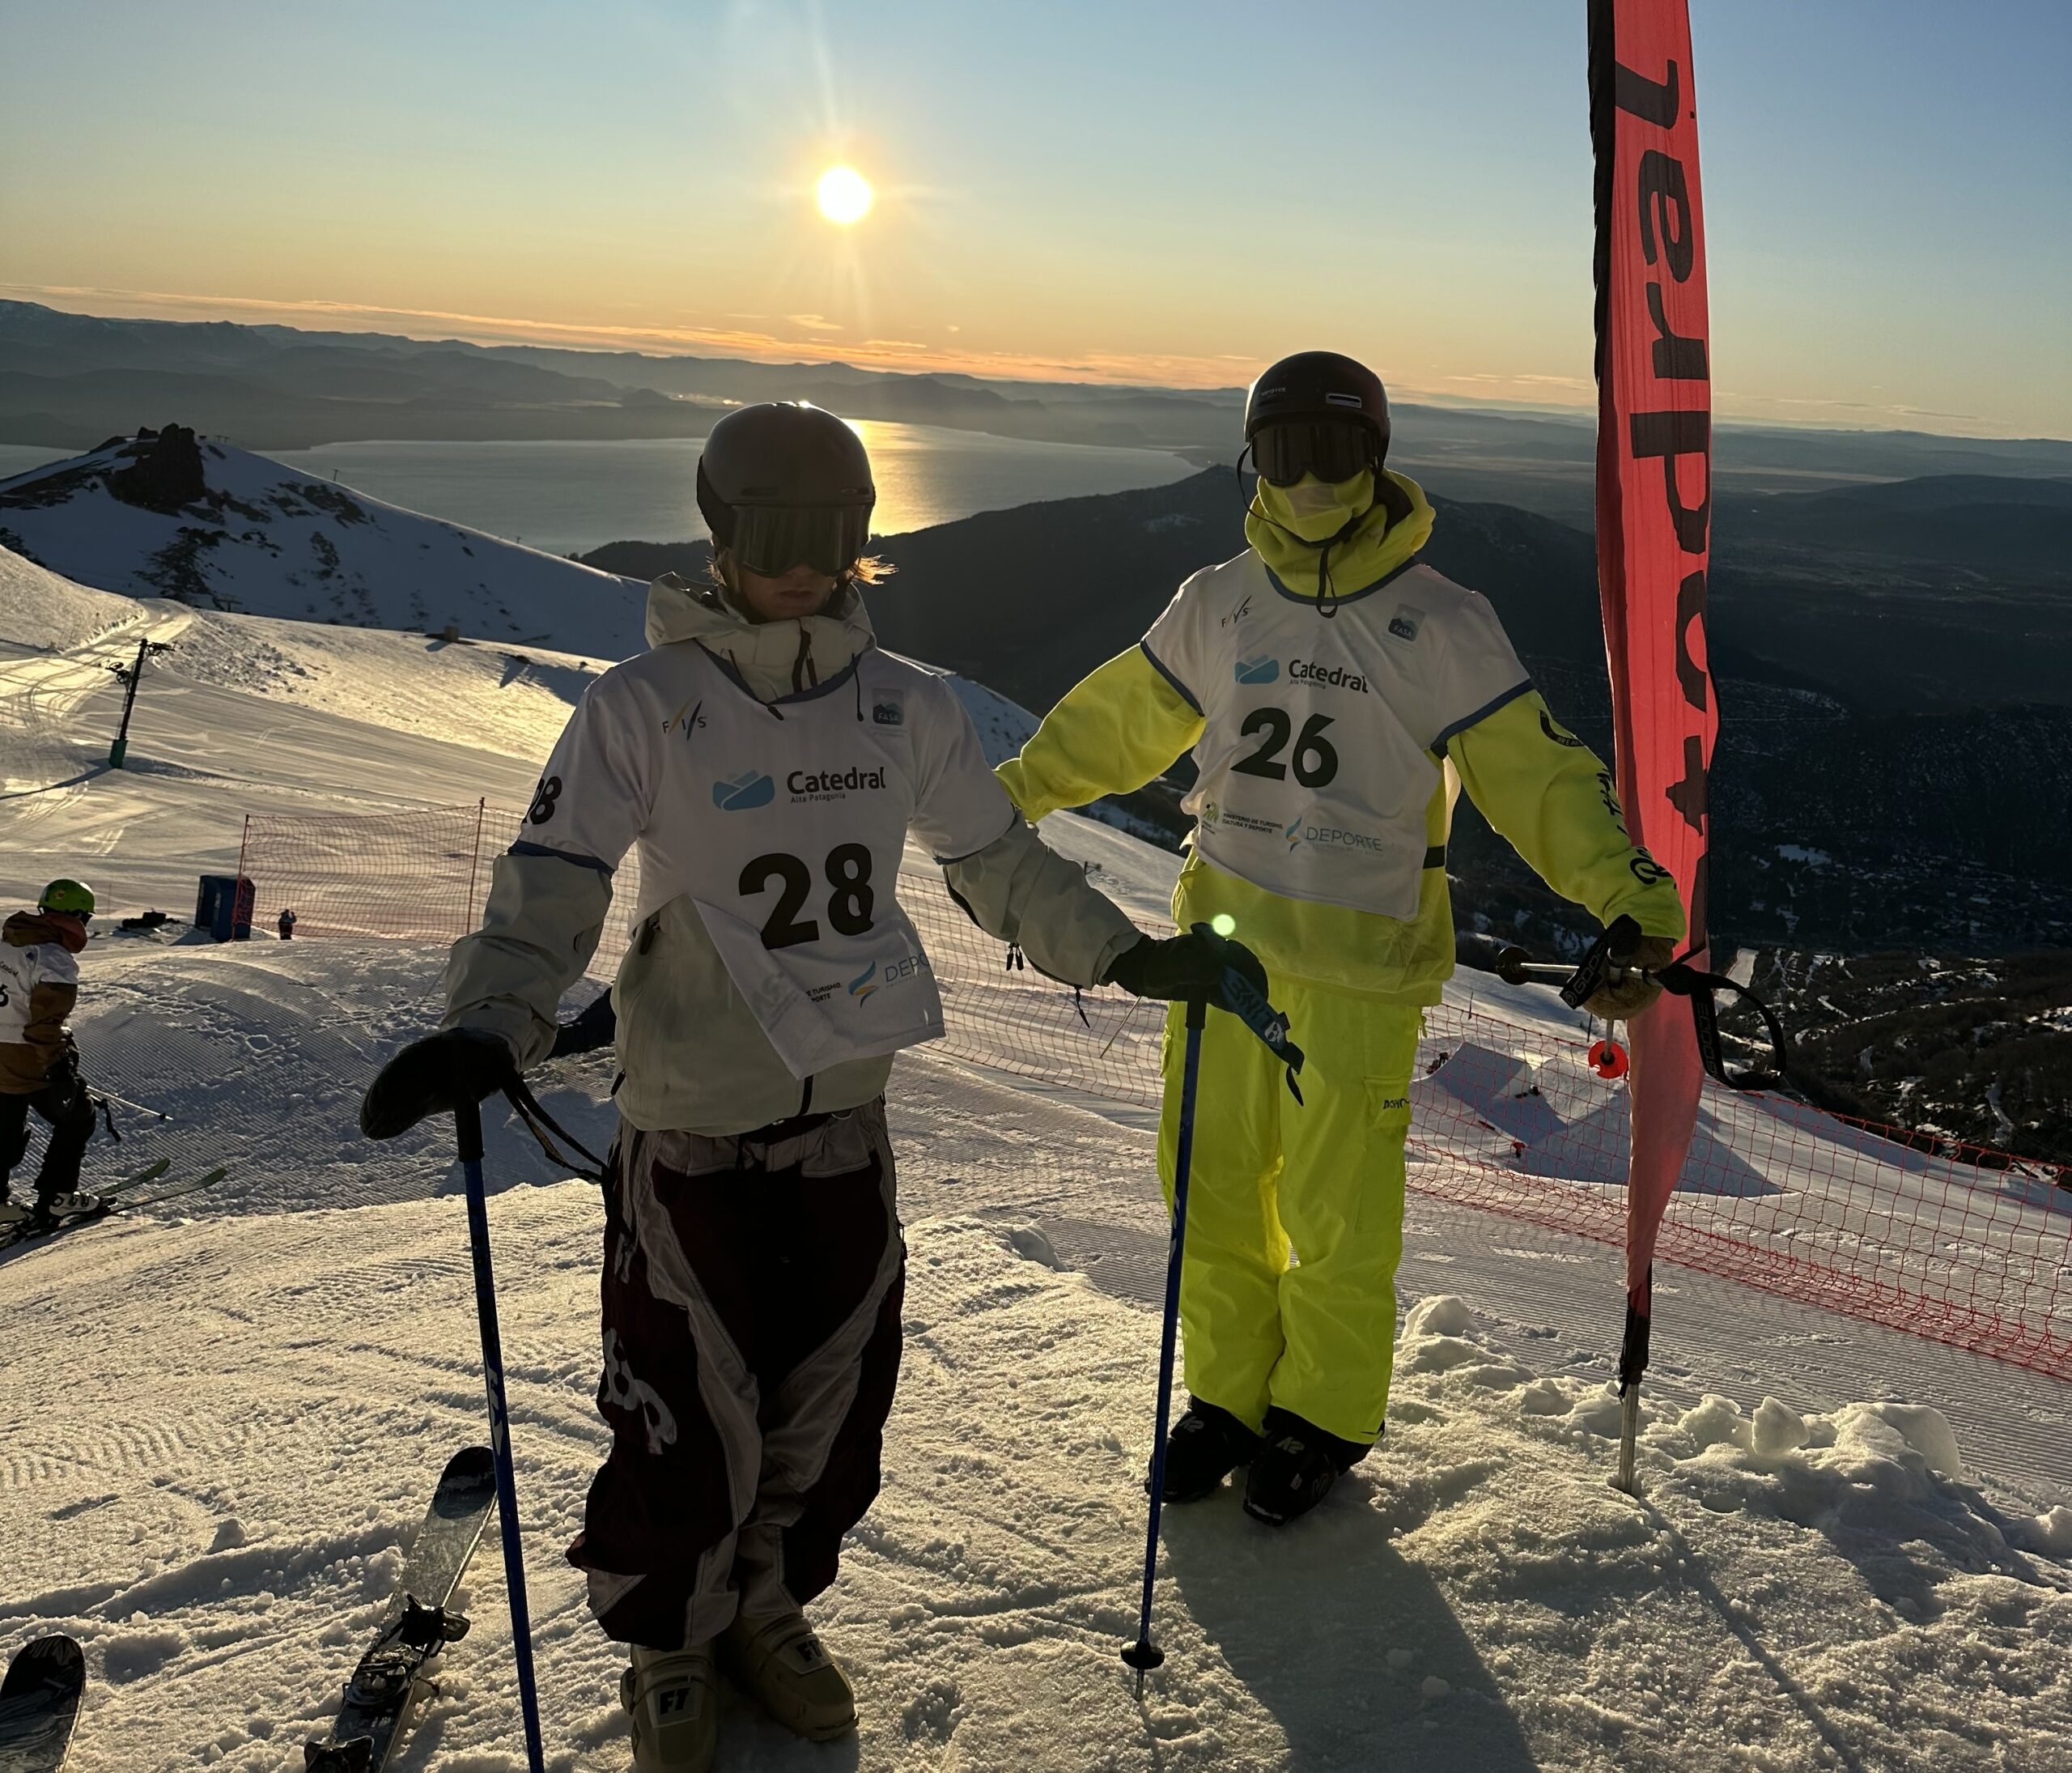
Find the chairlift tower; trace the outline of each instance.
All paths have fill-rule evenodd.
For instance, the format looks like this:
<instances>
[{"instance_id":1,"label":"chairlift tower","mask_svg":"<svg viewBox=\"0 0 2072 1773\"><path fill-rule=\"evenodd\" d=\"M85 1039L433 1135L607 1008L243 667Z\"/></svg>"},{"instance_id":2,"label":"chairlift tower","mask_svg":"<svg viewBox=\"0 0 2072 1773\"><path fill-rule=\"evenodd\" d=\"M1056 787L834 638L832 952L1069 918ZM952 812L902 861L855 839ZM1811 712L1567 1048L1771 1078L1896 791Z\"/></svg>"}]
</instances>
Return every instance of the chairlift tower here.
<instances>
[{"instance_id":1,"label":"chairlift tower","mask_svg":"<svg viewBox=\"0 0 2072 1773\"><path fill-rule=\"evenodd\" d=\"M108 764L112 770L125 767L129 729L139 684L148 658L172 650L172 644L140 640L135 661L131 665L108 667L114 676L125 684L126 691L120 729L112 746Z\"/></svg>"}]
</instances>

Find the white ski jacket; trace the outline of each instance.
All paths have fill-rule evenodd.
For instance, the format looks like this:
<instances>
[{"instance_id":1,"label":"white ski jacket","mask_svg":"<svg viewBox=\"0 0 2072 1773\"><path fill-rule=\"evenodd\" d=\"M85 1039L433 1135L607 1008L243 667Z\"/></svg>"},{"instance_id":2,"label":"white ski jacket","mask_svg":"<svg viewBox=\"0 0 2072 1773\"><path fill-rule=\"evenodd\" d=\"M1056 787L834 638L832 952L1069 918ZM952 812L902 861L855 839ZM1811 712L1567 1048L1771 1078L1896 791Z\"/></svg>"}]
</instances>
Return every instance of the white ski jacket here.
<instances>
[{"instance_id":1,"label":"white ski jacket","mask_svg":"<svg viewBox=\"0 0 2072 1773\"><path fill-rule=\"evenodd\" d=\"M524 1068L552 1046L558 1000L594 954L619 862L636 847L641 866L636 930L614 984L621 1113L639 1129L734 1135L801 1112L852 1108L882 1093L894 1050L940 1033L940 1008L923 950L896 898L900 853L909 828L932 852L983 929L1024 947L1034 964L1066 982L1092 985L1140 932L1070 861L1045 848L992 776L968 716L941 675L879 651L859 597L840 614L754 625L715 593L667 576L650 588L647 627L651 650L609 670L585 693L547 765L520 842L496 863L483 928L456 944L448 968L448 1023L498 1033Z\"/></svg>"}]
</instances>

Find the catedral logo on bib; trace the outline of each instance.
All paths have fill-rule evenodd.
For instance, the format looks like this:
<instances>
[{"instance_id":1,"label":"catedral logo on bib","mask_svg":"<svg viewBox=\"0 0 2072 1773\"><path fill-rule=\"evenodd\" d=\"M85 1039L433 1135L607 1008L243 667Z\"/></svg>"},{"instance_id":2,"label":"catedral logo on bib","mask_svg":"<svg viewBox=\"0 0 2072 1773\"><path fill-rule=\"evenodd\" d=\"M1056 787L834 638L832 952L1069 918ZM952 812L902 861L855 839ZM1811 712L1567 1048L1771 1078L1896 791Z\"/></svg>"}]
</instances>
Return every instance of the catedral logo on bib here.
<instances>
[{"instance_id":1,"label":"catedral logo on bib","mask_svg":"<svg viewBox=\"0 0 2072 1773\"><path fill-rule=\"evenodd\" d=\"M845 797L847 793L882 790L887 784L885 769L852 766L847 769L793 770L787 777L786 787L794 797L830 798Z\"/></svg>"},{"instance_id":2,"label":"catedral logo on bib","mask_svg":"<svg viewBox=\"0 0 2072 1773\"><path fill-rule=\"evenodd\" d=\"M1297 658L1289 661L1289 675L1291 681L1307 682L1334 688L1342 688L1361 694L1367 693L1368 683L1364 676L1345 667Z\"/></svg>"}]
</instances>

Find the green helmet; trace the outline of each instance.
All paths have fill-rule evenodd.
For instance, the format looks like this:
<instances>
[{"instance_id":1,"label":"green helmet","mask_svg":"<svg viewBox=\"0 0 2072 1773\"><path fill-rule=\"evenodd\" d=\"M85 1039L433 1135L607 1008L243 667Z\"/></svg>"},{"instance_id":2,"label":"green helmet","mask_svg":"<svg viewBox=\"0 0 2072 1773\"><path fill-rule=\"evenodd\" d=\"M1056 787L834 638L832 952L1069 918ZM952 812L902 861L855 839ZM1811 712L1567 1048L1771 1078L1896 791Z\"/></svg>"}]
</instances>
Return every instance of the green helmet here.
<instances>
[{"instance_id":1,"label":"green helmet","mask_svg":"<svg viewBox=\"0 0 2072 1773\"><path fill-rule=\"evenodd\" d=\"M67 913L90 917L96 908L95 894L83 883L73 878L58 878L48 883L38 902L38 909L46 912Z\"/></svg>"}]
</instances>

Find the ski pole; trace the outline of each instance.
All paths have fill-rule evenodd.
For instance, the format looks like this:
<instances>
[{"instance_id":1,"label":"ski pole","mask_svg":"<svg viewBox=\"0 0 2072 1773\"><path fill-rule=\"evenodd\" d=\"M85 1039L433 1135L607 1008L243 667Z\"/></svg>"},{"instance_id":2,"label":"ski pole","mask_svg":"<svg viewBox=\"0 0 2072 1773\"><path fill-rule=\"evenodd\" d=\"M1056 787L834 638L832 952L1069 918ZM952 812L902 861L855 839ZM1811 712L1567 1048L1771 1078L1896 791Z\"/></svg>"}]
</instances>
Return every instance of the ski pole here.
<instances>
[{"instance_id":1,"label":"ski pole","mask_svg":"<svg viewBox=\"0 0 2072 1773\"><path fill-rule=\"evenodd\" d=\"M150 1116L158 1120L169 1122L175 1118L171 1114L129 1099L96 1085L90 1086L93 1093L105 1101Z\"/></svg>"},{"instance_id":2,"label":"ski pole","mask_svg":"<svg viewBox=\"0 0 2072 1773\"><path fill-rule=\"evenodd\" d=\"M529 1773L544 1773L543 1758L499 1324L496 1312L483 1173L483 1141L479 1105L465 1101L455 1107L456 1139L465 1181L471 1250L499 1504L499 1518Z\"/></svg>"},{"instance_id":3,"label":"ski pole","mask_svg":"<svg viewBox=\"0 0 2072 1773\"><path fill-rule=\"evenodd\" d=\"M1177 1334L1200 1052L1207 1010L1205 1001L1191 999L1187 1006L1185 1052L1175 1158L1173 1212L1161 1338L1154 1437L1149 1478L1147 1534L1137 1640L1120 1652L1123 1661L1136 1671L1136 1694L1141 1699L1146 1673L1162 1664L1165 1654L1152 1643L1149 1634L1161 1511L1167 1435Z\"/></svg>"}]
</instances>

